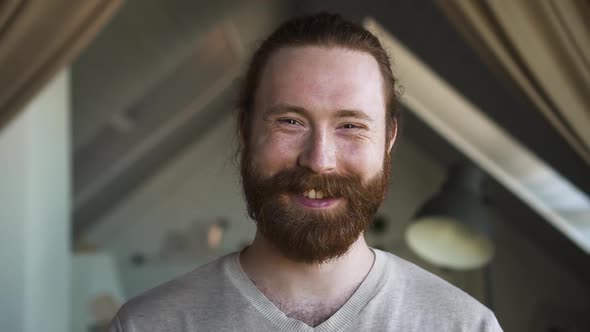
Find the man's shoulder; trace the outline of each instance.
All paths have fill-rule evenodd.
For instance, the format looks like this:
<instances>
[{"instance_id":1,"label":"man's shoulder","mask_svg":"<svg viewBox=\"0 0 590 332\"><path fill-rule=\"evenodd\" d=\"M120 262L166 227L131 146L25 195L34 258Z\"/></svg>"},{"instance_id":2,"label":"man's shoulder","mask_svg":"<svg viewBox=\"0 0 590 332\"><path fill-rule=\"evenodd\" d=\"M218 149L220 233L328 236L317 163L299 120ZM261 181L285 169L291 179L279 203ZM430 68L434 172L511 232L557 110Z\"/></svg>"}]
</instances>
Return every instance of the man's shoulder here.
<instances>
[{"instance_id":1,"label":"man's shoulder","mask_svg":"<svg viewBox=\"0 0 590 332\"><path fill-rule=\"evenodd\" d=\"M152 322L163 322L159 318L165 317L168 321L173 317L183 317L189 312L197 316L200 310L214 299L224 298L222 292L228 292L227 277L224 270L229 260L235 258L235 253L220 258L134 297L124 304L117 315L117 319L122 325L138 324L140 319L142 324Z\"/></svg>"},{"instance_id":2,"label":"man's shoulder","mask_svg":"<svg viewBox=\"0 0 590 332\"><path fill-rule=\"evenodd\" d=\"M217 259L182 275L146 291L130 300L127 304L134 305L138 305L146 303L159 302L168 299L172 299L176 301L192 297L204 291L212 289L212 285L222 282L224 262L232 256L228 255Z\"/></svg>"},{"instance_id":3,"label":"man's shoulder","mask_svg":"<svg viewBox=\"0 0 590 332\"><path fill-rule=\"evenodd\" d=\"M448 304L454 302L458 304L476 304L483 307L483 305L462 290L447 281L415 264L389 253L385 253L387 258L386 271L390 276L391 287L397 292L412 294L414 299L426 299L429 301L444 301Z\"/></svg>"},{"instance_id":4,"label":"man's shoulder","mask_svg":"<svg viewBox=\"0 0 590 332\"><path fill-rule=\"evenodd\" d=\"M409 317L414 316L417 320L442 321L454 324L452 329L464 331L466 326L478 331L501 331L493 313L484 305L467 293L439 277L412 263L389 253L385 253L386 259L386 270L388 283L384 287L388 295L401 300L397 304L402 316Z\"/></svg>"}]
</instances>

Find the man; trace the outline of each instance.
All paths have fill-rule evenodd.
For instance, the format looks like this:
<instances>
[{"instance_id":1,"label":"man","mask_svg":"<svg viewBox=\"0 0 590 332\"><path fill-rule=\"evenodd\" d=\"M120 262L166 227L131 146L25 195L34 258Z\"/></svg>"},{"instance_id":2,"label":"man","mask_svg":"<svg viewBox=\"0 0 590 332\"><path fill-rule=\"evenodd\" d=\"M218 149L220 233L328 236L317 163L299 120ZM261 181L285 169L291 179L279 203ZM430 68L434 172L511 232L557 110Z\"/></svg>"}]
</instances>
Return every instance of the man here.
<instances>
[{"instance_id":1,"label":"man","mask_svg":"<svg viewBox=\"0 0 590 332\"><path fill-rule=\"evenodd\" d=\"M363 234L384 199L389 182L390 156L396 137L399 120L395 81L385 52L375 37L360 26L335 15L323 13L287 21L268 37L254 55L244 81L239 104L239 131L241 142L241 174L249 214L256 221L257 231L253 244L241 252L229 255L152 290L128 302L119 312L110 331L487 331L502 331L493 314L485 307L461 291L423 270L390 254L367 247Z\"/></svg>"}]
</instances>

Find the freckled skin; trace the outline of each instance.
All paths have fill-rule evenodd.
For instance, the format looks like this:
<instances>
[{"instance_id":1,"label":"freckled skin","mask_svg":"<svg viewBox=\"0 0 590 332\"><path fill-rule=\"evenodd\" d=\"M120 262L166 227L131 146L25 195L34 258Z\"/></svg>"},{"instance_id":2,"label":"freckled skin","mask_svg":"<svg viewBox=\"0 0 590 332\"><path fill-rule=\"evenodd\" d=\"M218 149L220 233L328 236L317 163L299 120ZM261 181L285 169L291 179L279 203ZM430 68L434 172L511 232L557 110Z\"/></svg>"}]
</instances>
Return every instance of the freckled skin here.
<instances>
[{"instance_id":1,"label":"freckled skin","mask_svg":"<svg viewBox=\"0 0 590 332\"><path fill-rule=\"evenodd\" d=\"M358 174L365 181L376 175L381 169L385 151L385 104L382 86L382 79L377 62L367 53L340 48L310 46L282 48L272 56L264 67L255 99L255 108L252 121L252 132L250 144L253 164L263 176L270 176L283 169L298 166L307 168L315 173ZM268 115L267 111L278 105L291 105L305 110L303 114L290 112ZM365 113L371 120L348 117L335 117L339 110L356 110Z\"/></svg>"}]
</instances>

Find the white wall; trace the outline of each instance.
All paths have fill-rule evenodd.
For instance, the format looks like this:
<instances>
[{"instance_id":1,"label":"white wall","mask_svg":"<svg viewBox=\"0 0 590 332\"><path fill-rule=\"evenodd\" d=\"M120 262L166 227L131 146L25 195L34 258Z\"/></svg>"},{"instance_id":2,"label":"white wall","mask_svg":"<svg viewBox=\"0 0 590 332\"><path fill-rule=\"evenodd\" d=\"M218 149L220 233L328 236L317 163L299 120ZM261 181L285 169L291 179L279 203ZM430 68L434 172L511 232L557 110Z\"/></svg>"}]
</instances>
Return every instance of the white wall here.
<instances>
[{"instance_id":1,"label":"white wall","mask_svg":"<svg viewBox=\"0 0 590 332\"><path fill-rule=\"evenodd\" d=\"M44 89L0 134L0 266L2 270L0 277L0 326L2 331L49 331L62 332L68 330L69 313L70 231L70 186L69 89L69 72L66 70L55 77Z\"/></svg>"},{"instance_id":2,"label":"white wall","mask_svg":"<svg viewBox=\"0 0 590 332\"><path fill-rule=\"evenodd\" d=\"M87 331L90 326L95 326L100 323L91 311L91 301L97 297L103 295L107 295L111 297L115 306L121 306L124 302L124 298L121 288L121 284L118 271L111 256L107 254L98 252L99 253L88 253L73 255L71 265L72 269L71 288L71 332L80 332ZM113 308L112 312L106 312L115 315L117 308ZM110 309L102 307L103 311ZM108 321L112 318L109 314Z\"/></svg>"}]
</instances>

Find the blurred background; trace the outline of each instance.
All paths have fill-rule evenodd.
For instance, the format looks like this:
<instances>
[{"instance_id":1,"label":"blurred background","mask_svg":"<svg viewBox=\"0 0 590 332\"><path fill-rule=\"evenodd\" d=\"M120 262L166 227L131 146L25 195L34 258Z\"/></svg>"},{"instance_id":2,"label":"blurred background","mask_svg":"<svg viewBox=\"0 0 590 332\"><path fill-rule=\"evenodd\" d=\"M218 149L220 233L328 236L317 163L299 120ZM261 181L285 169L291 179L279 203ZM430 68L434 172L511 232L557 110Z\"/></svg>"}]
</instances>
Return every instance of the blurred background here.
<instances>
[{"instance_id":1,"label":"blurred background","mask_svg":"<svg viewBox=\"0 0 590 332\"><path fill-rule=\"evenodd\" d=\"M236 86L252 51L273 28L289 17L324 10L341 13L375 32L389 51L403 90L403 124L393 155L393 174L389 196L366 236L371 245L411 261L444 278L491 308L505 331L575 332L590 329L590 2L579 0L300 1L278 0L225 1L153 0L75 2L60 0L48 2L0 1L0 331L103 331L121 304L135 295L223 255L245 248L253 238L255 225L247 216L234 156L236 145L234 110Z\"/></svg>"}]
</instances>

